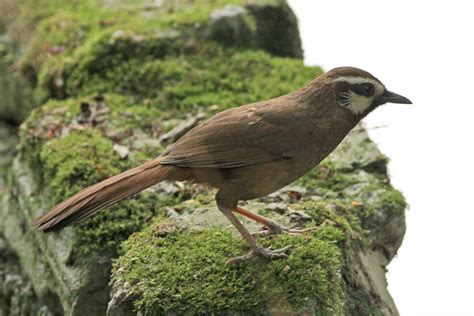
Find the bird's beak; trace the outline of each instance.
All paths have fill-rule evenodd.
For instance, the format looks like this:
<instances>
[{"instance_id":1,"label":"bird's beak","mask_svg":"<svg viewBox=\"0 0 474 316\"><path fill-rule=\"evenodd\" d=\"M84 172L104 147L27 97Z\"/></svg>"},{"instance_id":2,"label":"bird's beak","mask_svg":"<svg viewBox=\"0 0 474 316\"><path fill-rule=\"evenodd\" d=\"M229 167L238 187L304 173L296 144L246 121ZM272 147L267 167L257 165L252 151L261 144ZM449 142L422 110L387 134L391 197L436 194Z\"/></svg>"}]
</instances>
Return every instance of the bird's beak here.
<instances>
[{"instance_id":1,"label":"bird's beak","mask_svg":"<svg viewBox=\"0 0 474 316\"><path fill-rule=\"evenodd\" d=\"M380 104L389 103L408 104L412 104L412 102L407 98L398 94L392 92L388 90L385 90L384 94L380 97L379 96L378 103Z\"/></svg>"}]
</instances>

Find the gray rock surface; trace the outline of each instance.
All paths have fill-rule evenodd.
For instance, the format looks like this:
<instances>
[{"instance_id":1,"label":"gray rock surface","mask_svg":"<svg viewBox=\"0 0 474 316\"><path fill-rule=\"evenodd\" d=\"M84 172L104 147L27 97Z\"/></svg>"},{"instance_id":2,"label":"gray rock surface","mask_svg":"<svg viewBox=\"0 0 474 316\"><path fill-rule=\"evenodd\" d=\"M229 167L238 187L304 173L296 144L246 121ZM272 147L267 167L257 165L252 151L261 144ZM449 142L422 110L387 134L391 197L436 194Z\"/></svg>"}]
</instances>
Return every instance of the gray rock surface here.
<instances>
[{"instance_id":1,"label":"gray rock surface","mask_svg":"<svg viewBox=\"0 0 474 316\"><path fill-rule=\"evenodd\" d=\"M54 315L48 308L40 303L38 298L35 293L32 285L27 276L23 273L19 259L10 249L3 238L0 237L0 316L15 315L35 315L50 316Z\"/></svg>"},{"instance_id":2,"label":"gray rock surface","mask_svg":"<svg viewBox=\"0 0 474 316\"><path fill-rule=\"evenodd\" d=\"M264 0L249 1L246 7L255 18L256 24L256 36L257 46L279 56L295 57L300 58L304 57L298 28L297 19L295 15L287 3L283 0L272 1Z\"/></svg>"},{"instance_id":3,"label":"gray rock surface","mask_svg":"<svg viewBox=\"0 0 474 316\"><path fill-rule=\"evenodd\" d=\"M23 272L31 282L34 292L42 303L55 313L71 315L82 315L86 312L91 315L97 315L104 313L108 298L107 282L110 269L110 257L98 255L94 260L95 264L85 266L72 264L74 253L71 242L72 237L70 233L61 234L60 236L46 235L29 228L34 217L45 209L36 207L42 203L35 195L37 185L31 172L20 160L16 159L13 164L11 176L14 180L13 187L16 188L13 195L3 196L0 215L3 220L0 227L0 234L6 237L9 246L16 253L20 260ZM25 212L11 212L22 208Z\"/></svg>"},{"instance_id":4,"label":"gray rock surface","mask_svg":"<svg viewBox=\"0 0 474 316\"><path fill-rule=\"evenodd\" d=\"M211 15L205 33L210 38L228 45L234 45L248 47L256 47L267 51L275 55L280 56L302 58L303 54L297 23L297 19L293 12L286 2L282 0L271 1L263 0L256 0L252 1L248 1L245 6L229 5L215 10Z\"/></svg>"},{"instance_id":5,"label":"gray rock surface","mask_svg":"<svg viewBox=\"0 0 474 316\"><path fill-rule=\"evenodd\" d=\"M16 15L16 6L9 0L4 3L0 4L0 9L11 16L0 17L0 23L3 27L0 26L0 120L8 121L17 124L21 122L29 113L33 107L33 96L31 79L26 70L22 72L15 63L17 57L21 52L23 42L13 40L9 32L12 22L12 15Z\"/></svg>"},{"instance_id":6,"label":"gray rock surface","mask_svg":"<svg viewBox=\"0 0 474 316\"><path fill-rule=\"evenodd\" d=\"M248 45L253 33L252 21L248 16L246 9L241 6L229 5L221 9L215 10L210 17L207 28L207 36L215 40L231 45Z\"/></svg>"}]
</instances>

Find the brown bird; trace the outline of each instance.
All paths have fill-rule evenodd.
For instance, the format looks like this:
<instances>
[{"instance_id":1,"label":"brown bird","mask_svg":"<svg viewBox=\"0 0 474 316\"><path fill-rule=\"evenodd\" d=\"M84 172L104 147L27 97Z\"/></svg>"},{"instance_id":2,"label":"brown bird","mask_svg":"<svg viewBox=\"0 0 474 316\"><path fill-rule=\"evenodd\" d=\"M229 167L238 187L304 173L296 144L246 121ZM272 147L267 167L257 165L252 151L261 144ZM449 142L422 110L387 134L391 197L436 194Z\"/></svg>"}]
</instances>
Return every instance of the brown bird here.
<instances>
[{"instance_id":1,"label":"brown bird","mask_svg":"<svg viewBox=\"0 0 474 316\"><path fill-rule=\"evenodd\" d=\"M41 216L34 222L43 232L55 231L83 220L99 211L157 183L166 180L171 181L186 180L208 184L218 189L215 199L218 207L250 245L251 252L233 261L245 260L257 255L269 258L285 258L288 247L277 250L264 249L233 213L238 213L264 224L270 233L289 232L302 232L306 230L289 229L271 220L238 207L238 201L253 199L267 195L289 184L304 175L330 154L357 123L370 112L384 103L412 103L407 98L389 91L379 80L366 71L350 67L340 67L318 77L302 88L292 93L268 100L242 106L221 112L189 131L169 149L153 160L84 189Z\"/></svg>"}]
</instances>

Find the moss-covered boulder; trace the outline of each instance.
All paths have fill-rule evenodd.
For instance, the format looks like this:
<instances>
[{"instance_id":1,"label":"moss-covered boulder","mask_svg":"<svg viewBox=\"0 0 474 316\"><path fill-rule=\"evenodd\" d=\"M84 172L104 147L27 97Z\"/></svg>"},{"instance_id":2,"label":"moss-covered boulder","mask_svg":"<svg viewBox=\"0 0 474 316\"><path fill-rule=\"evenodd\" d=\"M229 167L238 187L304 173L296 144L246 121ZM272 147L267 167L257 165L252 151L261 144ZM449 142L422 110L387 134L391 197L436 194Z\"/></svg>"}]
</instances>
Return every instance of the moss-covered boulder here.
<instances>
[{"instance_id":1,"label":"moss-covered boulder","mask_svg":"<svg viewBox=\"0 0 474 316\"><path fill-rule=\"evenodd\" d=\"M31 112L20 128L17 155L12 159L2 160L1 217L0 235L9 261L0 265L0 274L21 276L22 286L30 286L29 298L17 305L9 286L0 287L1 302L6 302L5 312L80 315L169 314L397 314L396 309L386 289L384 269L397 251L404 233L404 198L390 184L386 168L387 160L369 139L362 125L353 131L335 152L317 168L296 183L267 197L248 202L245 207L288 225L313 226L318 228L306 234L260 237L262 244L273 248L293 244L288 259L272 261L256 259L249 263L225 267L226 259L246 252L246 246L215 206L213 189L190 183L161 183L75 226L58 233L43 234L31 227L32 220L47 209L86 186L157 156L173 141L202 119L224 109L277 96L295 90L322 73L321 68L304 66L295 16L284 0L114 1L58 1L30 0L16 6L18 25L34 25L27 41L11 62L21 76L28 74L31 94L28 109L42 104ZM256 224L242 220L254 233L261 229ZM18 262L22 271L13 270L9 262ZM5 145L4 152L11 153L11 145ZM20 304L29 308L18 312Z\"/></svg>"}]
</instances>

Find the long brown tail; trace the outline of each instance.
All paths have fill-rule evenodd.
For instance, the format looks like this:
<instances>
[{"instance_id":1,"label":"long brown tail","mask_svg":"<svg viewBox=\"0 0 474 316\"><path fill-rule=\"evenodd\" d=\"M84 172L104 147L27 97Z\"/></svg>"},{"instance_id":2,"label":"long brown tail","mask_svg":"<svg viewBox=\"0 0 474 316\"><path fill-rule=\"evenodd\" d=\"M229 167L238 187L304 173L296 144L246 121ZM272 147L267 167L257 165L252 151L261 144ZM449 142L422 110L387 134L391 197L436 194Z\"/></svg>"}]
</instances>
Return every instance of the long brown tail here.
<instances>
[{"instance_id":1,"label":"long brown tail","mask_svg":"<svg viewBox=\"0 0 474 316\"><path fill-rule=\"evenodd\" d=\"M160 158L155 159L135 168L126 171L82 190L73 196L57 205L47 212L35 220L34 224L42 231L47 232L59 230L67 226L81 221L105 208L115 204L124 199L157 183L167 179L167 173L164 166L160 165Z\"/></svg>"}]
</instances>

